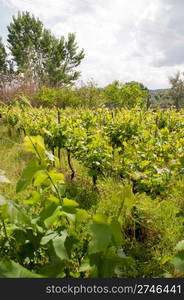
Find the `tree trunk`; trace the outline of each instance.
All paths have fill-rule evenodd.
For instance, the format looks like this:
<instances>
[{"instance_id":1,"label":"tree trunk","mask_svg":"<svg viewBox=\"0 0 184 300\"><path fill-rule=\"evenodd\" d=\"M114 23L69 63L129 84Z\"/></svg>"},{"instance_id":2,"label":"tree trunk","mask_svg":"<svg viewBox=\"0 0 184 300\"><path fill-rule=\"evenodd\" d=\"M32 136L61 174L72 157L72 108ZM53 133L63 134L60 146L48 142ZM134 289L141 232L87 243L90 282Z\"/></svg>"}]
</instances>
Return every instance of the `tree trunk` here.
<instances>
[{"instance_id":1,"label":"tree trunk","mask_svg":"<svg viewBox=\"0 0 184 300\"><path fill-rule=\"evenodd\" d=\"M68 164L71 171L71 179L72 181L75 176L75 171L71 163L71 156L70 149L67 148L67 154Z\"/></svg>"}]
</instances>

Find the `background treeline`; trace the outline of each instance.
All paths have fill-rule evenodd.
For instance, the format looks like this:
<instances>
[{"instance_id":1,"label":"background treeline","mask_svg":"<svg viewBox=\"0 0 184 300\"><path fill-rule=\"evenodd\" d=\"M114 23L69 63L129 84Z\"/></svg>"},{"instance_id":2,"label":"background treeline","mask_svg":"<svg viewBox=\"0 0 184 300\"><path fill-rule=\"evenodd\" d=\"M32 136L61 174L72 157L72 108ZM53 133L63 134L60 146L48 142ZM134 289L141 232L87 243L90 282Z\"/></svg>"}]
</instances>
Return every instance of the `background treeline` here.
<instances>
[{"instance_id":1,"label":"background treeline","mask_svg":"<svg viewBox=\"0 0 184 300\"><path fill-rule=\"evenodd\" d=\"M33 15L28 12L19 12L17 16L13 16L12 20L7 27L8 31L7 42L5 46L0 38L0 101L10 105L18 102L23 105L28 104L35 106L51 107L56 106L61 108L70 107L83 107L94 108L104 105L110 108L119 107L132 108L136 106L143 108L151 108L156 109L160 107L167 108L174 106L178 109L183 108L184 98L184 87L183 74L177 73L174 77L168 78L172 88L165 90L149 90L143 84L134 81L125 83L124 84L117 80L102 88L97 86L97 84L92 80L86 83L79 82L80 73L78 68L85 56L83 49L79 49L76 41L76 37L74 33L69 33L66 39L64 36L58 37L54 36L50 30L46 29L41 21Z\"/></svg>"}]
</instances>

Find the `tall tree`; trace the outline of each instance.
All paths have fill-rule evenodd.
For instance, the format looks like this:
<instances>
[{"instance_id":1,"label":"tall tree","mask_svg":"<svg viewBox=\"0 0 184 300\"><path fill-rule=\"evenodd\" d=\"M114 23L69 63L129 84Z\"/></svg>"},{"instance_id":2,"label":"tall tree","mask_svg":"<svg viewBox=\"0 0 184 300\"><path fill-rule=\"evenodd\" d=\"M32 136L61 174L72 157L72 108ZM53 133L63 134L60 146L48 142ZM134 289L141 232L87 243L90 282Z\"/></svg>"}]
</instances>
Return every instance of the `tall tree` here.
<instances>
[{"instance_id":1,"label":"tall tree","mask_svg":"<svg viewBox=\"0 0 184 300\"><path fill-rule=\"evenodd\" d=\"M17 71L24 74L26 76L36 79L41 85L45 84L51 86L59 86L63 84L69 84L76 80L80 76L80 72L77 72L75 68L79 65L84 57L84 50L78 51L75 34L72 33L68 34L68 38L66 39L62 36L59 40L48 30L44 28L43 24L39 19L27 12L19 12L16 18L14 15L12 21L8 27L8 34L9 50L10 48L14 60L17 66Z\"/></svg>"},{"instance_id":2,"label":"tall tree","mask_svg":"<svg viewBox=\"0 0 184 300\"><path fill-rule=\"evenodd\" d=\"M14 77L12 61L9 58L4 45L1 38L0 39L0 87L1 97L4 101L6 99L7 91Z\"/></svg>"},{"instance_id":3,"label":"tall tree","mask_svg":"<svg viewBox=\"0 0 184 300\"><path fill-rule=\"evenodd\" d=\"M6 73L7 69L7 54L5 48L4 44L3 46L2 38L0 38L0 72L1 74Z\"/></svg>"},{"instance_id":4,"label":"tall tree","mask_svg":"<svg viewBox=\"0 0 184 300\"><path fill-rule=\"evenodd\" d=\"M169 89L167 94L171 97L177 110L179 110L182 106L183 108L184 102L184 80L182 79L182 75L184 75L184 73L177 72L175 76L171 77L169 77L169 81L171 85L171 88Z\"/></svg>"}]
</instances>

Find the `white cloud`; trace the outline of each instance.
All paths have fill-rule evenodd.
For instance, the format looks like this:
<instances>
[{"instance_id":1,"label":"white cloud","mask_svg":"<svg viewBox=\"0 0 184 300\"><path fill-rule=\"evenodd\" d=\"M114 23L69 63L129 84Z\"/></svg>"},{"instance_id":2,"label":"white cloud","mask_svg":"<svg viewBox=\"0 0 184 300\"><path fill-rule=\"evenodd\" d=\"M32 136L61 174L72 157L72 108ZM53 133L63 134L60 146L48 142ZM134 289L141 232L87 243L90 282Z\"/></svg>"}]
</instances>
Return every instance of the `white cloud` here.
<instances>
[{"instance_id":1,"label":"white cloud","mask_svg":"<svg viewBox=\"0 0 184 300\"><path fill-rule=\"evenodd\" d=\"M45 25L50 28L58 36L65 35L69 32L76 32L78 44L80 48L84 48L86 55L85 59L81 65L82 77L85 80L92 78L100 85L104 85L116 79L124 81L136 80L142 82L150 88L159 88L168 86L168 76L173 74L178 69L184 69L184 58L183 54L184 44L183 33L184 30L182 26L184 4L182 0L98 0L6 0L0 0L16 10L26 10L31 12L42 19Z\"/></svg>"}]
</instances>

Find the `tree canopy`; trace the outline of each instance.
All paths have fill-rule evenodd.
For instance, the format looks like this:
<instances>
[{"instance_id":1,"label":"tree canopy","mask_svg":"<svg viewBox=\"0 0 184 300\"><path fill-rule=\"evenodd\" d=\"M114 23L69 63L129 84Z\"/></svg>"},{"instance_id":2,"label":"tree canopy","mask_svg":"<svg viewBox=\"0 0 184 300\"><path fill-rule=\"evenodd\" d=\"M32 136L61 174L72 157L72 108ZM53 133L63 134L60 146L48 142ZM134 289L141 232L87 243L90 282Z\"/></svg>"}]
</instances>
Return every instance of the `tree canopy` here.
<instances>
[{"instance_id":1,"label":"tree canopy","mask_svg":"<svg viewBox=\"0 0 184 300\"><path fill-rule=\"evenodd\" d=\"M11 52L12 58L15 64L15 69L18 74L23 74L25 77L34 79L41 85L47 85L53 87L57 87L63 85L70 84L80 77L80 73L76 69L80 64L84 56L84 50L78 50L78 46L76 41L76 37L74 33L69 33L66 39L62 35L60 38L56 38L48 29L44 28L43 24L39 19L27 12L19 12L17 16L13 16L12 22L8 26L8 46Z\"/></svg>"},{"instance_id":2,"label":"tree canopy","mask_svg":"<svg viewBox=\"0 0 184 300\"><path fill-rule=\"evenodd\" d=\"M6 73L7 69L7 56L5 48L2 42L2 40L0 37L0 73Z\"/></svg>"},{"instance_id":3,"label":"tree canopy","mask_svg":"<svg viewBox=\"0 0 184 300\"><path fill-rule=\"evenodd\" d=\"M114 81L114 82L106 86L104 89L102 96L108 105L109 104L121 107L121 106L131 108L137 106L135 105L142 106L145 104L147 99L149 95L148 89L143 86L143 84L133 81L123 84L119 81Z\"/></svg>"},{"instance_id":4,"label":"tree canopy","mask_svg":"<svg viewBox=\"0 0 184 300\"><path fill-rule=\"evenodd\" d=\"M184 78L183 80L182 75L184 75L184 73L177 72L175 76L171 77L169 77L169 81L171 85L171 87L168 91L168 94L172 99L177 110L179 110L182 106L183 108L184 102Z\"/></svg>"}]
</instances>

